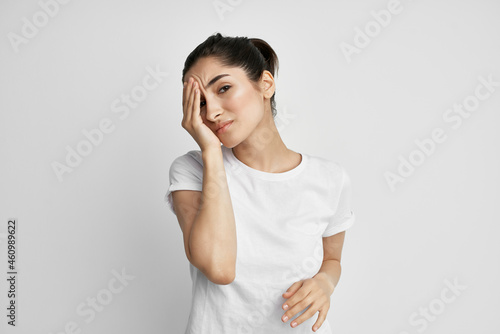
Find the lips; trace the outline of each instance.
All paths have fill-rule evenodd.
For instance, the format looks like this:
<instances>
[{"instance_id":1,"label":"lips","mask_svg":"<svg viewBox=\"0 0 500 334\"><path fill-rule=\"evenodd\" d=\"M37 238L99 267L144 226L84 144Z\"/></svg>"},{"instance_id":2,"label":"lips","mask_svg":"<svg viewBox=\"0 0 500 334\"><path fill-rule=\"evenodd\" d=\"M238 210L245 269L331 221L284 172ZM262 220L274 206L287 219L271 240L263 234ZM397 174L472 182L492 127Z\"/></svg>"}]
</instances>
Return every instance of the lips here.
<instances>
[{"instance_id":1,"label":"lips","mask_svg":"<svg viewBox=\"0 0 500 334\"><path fill-rule=\"evenodd\" d=\"M228 124L229 126L233 121L231 120L229 121L224 122L220 124L219 124L217 129L216 131L218 134L221 130L223 131L228 128Z\"/></svg>"}]
</instances>

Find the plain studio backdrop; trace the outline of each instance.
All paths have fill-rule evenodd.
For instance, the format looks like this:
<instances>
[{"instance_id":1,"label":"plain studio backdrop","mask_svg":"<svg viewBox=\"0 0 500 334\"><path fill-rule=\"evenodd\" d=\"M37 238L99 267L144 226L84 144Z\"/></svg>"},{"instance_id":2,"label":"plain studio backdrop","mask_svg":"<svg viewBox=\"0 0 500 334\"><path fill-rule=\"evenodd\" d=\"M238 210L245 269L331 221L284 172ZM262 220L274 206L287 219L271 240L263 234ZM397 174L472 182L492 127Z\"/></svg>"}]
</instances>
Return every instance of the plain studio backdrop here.
<instances>
[{"instance_id":1,"label":"plain studio backdrop","mask_svg":"<svg viewBox=\"0 0 500 334\"><path fill-rule=\"evenodd\" d=\"M181 126L182 69L187 55L211 34L257 37L269 42L279 56L280 66L276 79L277 125L286 145L293 150L334 160L343 165L352 177L355 224L346 233L341 276L328 316L335 334L499 333L500 302L499 183L500 32L499 1L283 1L205 0L21 1L5 0L0 3L0 149L0 268L1 333L184 333L191 300L191 282L179 224L163 200L169 184L168 171L173 159L199 146ZM15 298L9 297L8 252L8 219L17 218ZM15 301L15 327L8 324L10 301Z\"/></svg>"}]
</instances>

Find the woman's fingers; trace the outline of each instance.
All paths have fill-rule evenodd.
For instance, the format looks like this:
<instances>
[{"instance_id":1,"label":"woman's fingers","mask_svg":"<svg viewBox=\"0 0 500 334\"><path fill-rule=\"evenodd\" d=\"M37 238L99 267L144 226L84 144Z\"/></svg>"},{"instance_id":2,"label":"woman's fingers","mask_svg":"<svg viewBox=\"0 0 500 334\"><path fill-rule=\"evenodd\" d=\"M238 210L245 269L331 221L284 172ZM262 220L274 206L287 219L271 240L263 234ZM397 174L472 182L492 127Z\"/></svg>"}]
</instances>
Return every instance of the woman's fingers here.
<instances>
[{"instance_id":1,"label":"woman's fingers","mask_svg":"<svg viewBox=\"0 0 500 334\"><path fill-rule=\"evenodd\" d=\"M187 110L186 109L186 107L189 89L189 82L190 78L186 80L183 88L183 92L182 101L183 111Z\"/></svg>"},{"instance_id":2,"label":"woman's fingers","mask_svg":"<svg viewBox=\"0 0 500 334\"><path fill-rule=\"evenodd\" d=\"M186 99L186 95L187 81L184 81L183 85L182 102L182 106L184 110L184 108Z\"/></svg>"},{"instance_id":3,"label":"woman's fingers","mask_svg":"<svg viewBox=\"0 0 500 334\"><path fill-rule=\"evenodd\" d=\"M190 103L192 106L192 101L193 84L194 80L191 76L191 78L189 78L184 88L183 89L183 109L184 115L186 119L190 119L191 118L191 114Z\"/></svg>"},{"instance_id":4,"label":"woman's fingers","mask_svg":"<svg viewBox=\"0 0 500 334\"><path fill-rule=\"evenodd\" d=\"M307 296L302 297L302 295L299 301L293 303L289 303L289 306L286 312L283 314L282 319L283 322L287 322L288 320L293 318L294 316L302 311L308 307L313 301L310 297L310 294L305 295Z\"/></svg>"},{"instance_id":5,"label":"woman's fingers","mask_svg":"<svg viewBox=\"0 0 500 334\"><path fill-rule=\"evenodd\" d=\"M288 289L282 296L287 299L286 300L282 306L283 310L288 310L292 307L298 302L308 295L310 291L307 287L304 287L304 280L300 280L292 284ZM291 318L290 315L289 318Z\"/></svg>"},{"instance_id":6,"label":"woman's fingers","mask_svg":"<svg viewBox=\"0 0 500 334\"><path fill-rule=\"evenodd\" d=\"M312 317L318 310L315 306L315 305L313 302L305 312L304 312L298 317L293 320L290 325L292 327L296 327L301 324L306 320Z\"/></svg>"},{"instance_id":7,"label":"woman's fingers","mask_svg":"<svg viewBox=\"0 0 500 334\"><path fill-rule=\"evenodd\" d=\"M283 307L286 311L282 317L282 321L286 322L302 311L305 310L301 315L292 321L290 323L292 327L296 327L314 315L319 309L320 315L314 326L317 329L312 329L315 331L319 328L325 319L330 305L330 298L314 279L307 279L307 280L296 282L291 286L283 296L283 297L288 298L284 303ZM289 296L292 291L293 295ZM289 307L285 307L286 304ZM296 283L301 283L300 285Z\"/></svg>"},{"instance_id":8,"label":"woman's fingers","mask_svg":"<svg viewBox=\"0 0 500 334\"><path fill-rule=\"evenodd\" d=\"M197 82L194 78L193 81L191 85L190 100L190 106L188 110L191 114L191 118L192 120L196 118L199 114L199 109L197 108L199 105L199 101L197 106L196 101L196 91L198 88L198 84Z\"/></svg>"},{"instance_id":9,"label":"woman's fingers","mask_svg":"<svg viewBox=\"0 0 500 334\"><path fill-rule=\"evenodd\" d=\"M198 86L197 82L194 88L194 99L193 112L193 116L197 115L199 118L200 114L200 108L199 110L200 102L200 94ZM200 118L201 120L201 117Z\"/></svg>"},{"instance_id":10,"label":"woman's fingers","mask_svg":"<svg viewBox=\"0 0 500 334\"><path fill-rule=\"evenodd\" d=\"M188 118L192 123L193 117L195 117L194 112L194 85L195 81L193 80L191 84L189 84L189 90L188 103L187 108Z\"/></svg>"},{"instance_id":11,"label":"woman's fingers","mask_svg":"<svg viewBox=\"0 0 500 334\"><path fill-rule=\"evenodd\" d=\"M311 329L315 332L321 327L326 318L328 310L329 310L329 306L325 307L327 308L321 309L319 310L319 314L317 320Z\"/></svg>"},{"instance_id":12,"label":"woman's fingers","mask_svg":"<svg viewBox=\"0 0 500 334\"><path fill-rule=\"evenodd\" d=\"M283 297L289 299L287 298L291 298L296 291L302 286L303 282L302 280L294 283L290 286L286 292L282 294ZM286 304L285 302L282 306L282 307L285 311L288 307L289 306L285 306Z\"/></svg>"},{"instance_id":13,"label":"woman's fingers","mask_svg":"<svg viewBox=\"0 0 500 334\"><path fill-rule=\"evenodd\" d=\"M209 147L220 147L221 141L209 127L205 124L201 114L201 109L200 105L201 97L200 83L196 78L190 77L185 86L183 83L183 118L181 124L184 129L188 131L188 132L198 144L202 150L203 150Z\"/></svg>"}]
</instances>

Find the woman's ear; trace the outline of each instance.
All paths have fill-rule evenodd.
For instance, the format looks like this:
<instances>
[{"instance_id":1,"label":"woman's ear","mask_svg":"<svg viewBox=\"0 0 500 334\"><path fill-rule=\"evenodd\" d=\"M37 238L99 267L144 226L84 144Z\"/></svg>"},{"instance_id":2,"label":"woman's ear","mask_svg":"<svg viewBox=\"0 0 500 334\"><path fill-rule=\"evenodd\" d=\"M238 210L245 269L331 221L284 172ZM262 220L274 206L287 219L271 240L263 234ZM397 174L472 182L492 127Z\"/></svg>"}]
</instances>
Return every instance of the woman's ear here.
<instances>
[{"instance_id":1,"label":"woman's ear","mask_svg":"<svg viewBox=\"0 0 500 334\"><path fill-rule=\"evenodd\" d=\"M261 77L261 87L264 97L269 99L274 95L275 89L275 84L274 79L272 75L269 71L265 70L264 70Z\"/></svg>"}]
</instances>

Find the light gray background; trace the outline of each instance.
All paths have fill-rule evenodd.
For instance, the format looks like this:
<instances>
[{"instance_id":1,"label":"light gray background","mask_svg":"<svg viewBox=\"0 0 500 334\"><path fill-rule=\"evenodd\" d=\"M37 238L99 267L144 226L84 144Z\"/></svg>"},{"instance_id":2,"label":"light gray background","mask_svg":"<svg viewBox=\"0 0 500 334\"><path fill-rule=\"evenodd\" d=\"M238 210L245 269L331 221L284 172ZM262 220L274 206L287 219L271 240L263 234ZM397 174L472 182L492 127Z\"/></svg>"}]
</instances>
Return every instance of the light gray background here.
<instances>
[{"instance_id":1,"label":"light gray background","mask_svg":"<svg viewBox=\"0 0 500 334\"><path fill-rule=\"evenodd\" d=\"M289 149L338 161L349 171L353 186L353 208L358 219L346 235L340 284L333 295L328 317L335 333L409 334L422 333L498 333L500 304L499 235L499 127L500 85L456 129L442 118L447 110L474 94L480 76L500 82L499 1L400 1L400 12L349 61L339 49L343 42L353 45L357 29L376 28L371 12L386 9L390 1L221 1L231 8L219 16L212 1L117 1L69 1L16 51L8 37L22 34L23 19L44 21L38 1L0 1L0 134L1 138L0 189L0 266L6 276L6 219L18 218L18 327L6 326L7 280L0 279L1 326L3 333L61 333L73 321L85 333L184 333L190 305L191 285L179 224L162 199L168 187L168 169L174 158L199 146L181 126L181 73L186 56L212 33L262 38L271 44L280 58L276 95L279 131ZM74 149L85 137L81 131L97 128L103 119L110 119L115 126L72 172L58 180L51 164L65 161L67 145ZM429 138L434 128L441 128L448 138L392 191L383 174L397 171L400 155L407 159L419 149L414 140ZM113 102L141 85L149 67L170 73L122 120L112 109ZM134 277L88 322L75 309L90 298L111 296L106 290L115 270ZM465 287L455 295L448 290L445 303L441 294L449 280ZM419 314L430 307L431 319Z\"/></svg>"}]
</instances>

